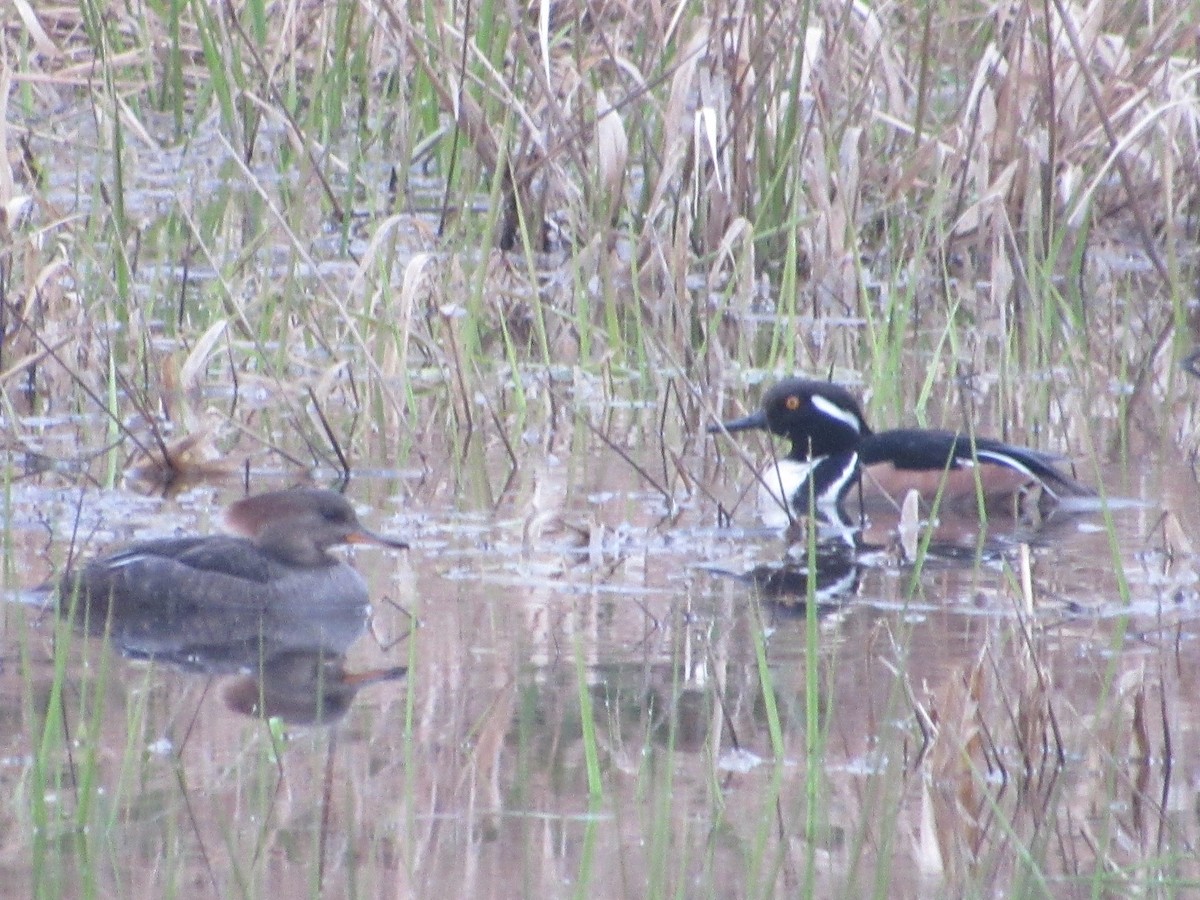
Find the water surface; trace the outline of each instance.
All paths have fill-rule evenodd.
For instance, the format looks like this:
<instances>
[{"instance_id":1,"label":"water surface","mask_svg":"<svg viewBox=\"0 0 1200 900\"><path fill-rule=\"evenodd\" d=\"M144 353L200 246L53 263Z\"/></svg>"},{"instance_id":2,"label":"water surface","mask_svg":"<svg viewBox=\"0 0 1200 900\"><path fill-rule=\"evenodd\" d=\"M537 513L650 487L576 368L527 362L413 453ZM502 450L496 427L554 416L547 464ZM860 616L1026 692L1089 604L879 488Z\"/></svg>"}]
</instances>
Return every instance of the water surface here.
<instances>
[{"instance_id":1,"label":"water surface","mask_svg":"<svg viewBox=\"0 0 1200 900\"><path fill-rule=\"evenodd\" d=\"M408 678L364 686L335 726L282 725L282 733L230 706L231 674L198 675L158 661L125 659L99 640L65 635L52 616L15 604L4 610L5 778L32 791L30 754L65 651L64 711L49 732L70 744L46 794L47 804L101 803L122 851L103 861L82 859L65 830L21 851L43 853L68 891L86 876L109 889L155 892L181 877L222 894L241 878L273 891L309 889L315 856L327 890L434 895L446 883L461 884L463 896L635 895L662 877L690 896L739 896L756 877L787 893L812 876L822 892L843 892L886 871L896 897L954 884L963 865L983 866L998 886L1021 881L1020 842L1052 842L1051 893L1069 897L1092 869L1098 838L1116 860L1154 851L1175 877L1194 878L1197 726L1191 704L1198 678L1195 555L1170 543L1161 496L1195 490L1164 463L1135 475L1115 467L1104 474L1145 504L1070 519L1042 533L994 531L988 541L931 557L917 573L894 548L824 557L818 606L747 576L784 567L786 547L738 506L733 523L720 522L715 497L735 506L748 474L734 462L712 465L713 446L697 441L687 459L697 480L672 503L600 440L578 432L568 441L528 456L514 473L490 444L475 465L353 480L349 488L369 526L410 539L412 550L348 552L372 587L370 625L346 652L347 672L408 665ZM84 553L152 535L212 531L240 485L200 486L170 499L43 485L34 480L13 484L10 570L15 584L34 584L63 562L73 531Z\"/></svg>"}]
</instances>

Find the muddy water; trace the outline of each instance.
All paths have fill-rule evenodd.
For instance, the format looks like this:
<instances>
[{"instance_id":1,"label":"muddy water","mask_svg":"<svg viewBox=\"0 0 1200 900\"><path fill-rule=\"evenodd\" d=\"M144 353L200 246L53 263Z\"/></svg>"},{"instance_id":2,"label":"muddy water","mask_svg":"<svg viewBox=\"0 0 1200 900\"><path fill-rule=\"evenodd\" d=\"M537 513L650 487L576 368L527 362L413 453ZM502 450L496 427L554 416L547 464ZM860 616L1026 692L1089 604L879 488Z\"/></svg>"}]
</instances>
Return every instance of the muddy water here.
<instances>
[{"instance_id":1,"label":"muddy water","mask_svg":"<svg viewBox=\"0 0 1200 900\"><path fill-rule=\"evenodd\" d=\"M717 501L734 507L748 472L697 441L684 459L690 478L661 477L672 503L603 443L578 432L564 445L545 440L513 473L496 447L478 463L353 481L350 490L370 527L409 539L412 550L347 553L371 585L373 615L342 661L347 673L408 665L408 677L351 691L333 727L286 726L283 740L235 704L237 676L127 659L99 639L65 638L52 616L15 603L4 609L0 694L4 782L31 791L31 751L43 738L36 726L54 683L55 644L67 659L65 714L51 732L68 735L75 755L63 754L48 803L99 806L121 850L102 862L83 859L66 828L48 837L58 886L71 893L93 877L105 893L156 894L175 883L226 896L240 880L258 893L308 892L318 876L333 894L441 896L449 883L459 896L640 896L655 882L687 896L741 896L758 887L792 894L811 879L820 895L859 893L884 873L895 897L953 890L960 878L1003 886L1022 883L1021 846L1052 846L1038 875L1057 897L1086 891L1100 852L1114 868L1156 855L1174 879L1200 875L1184 848L1195 845L1199 736L1193 699L1200 687L1195 556L1181 542L1198 528L1195 479L1167 464L1105 473L1119 492L1148 502L1113 511L1111 532L1098 515L1069 519L1043 531L960 538L915 573L894 547L824 557L818 607L779 587L784 547L737 506L733 523L718 526ZM65 559L72 533L88 552L151 535L213 531L238 485L200 486L169 500L22 481L10 493L9 584L34 585ZM23 885L29 869L11 862L44 851L20 828L8 828L6 873ZM598 783L588 783L588 745L595 746ZM100 788L94 795L77 780L88 766ZM776 574L772 581L746 577L758 566ZM1180 525L1162 523L1163 507L1175 509Z\"/></svg>"}]
</instances>

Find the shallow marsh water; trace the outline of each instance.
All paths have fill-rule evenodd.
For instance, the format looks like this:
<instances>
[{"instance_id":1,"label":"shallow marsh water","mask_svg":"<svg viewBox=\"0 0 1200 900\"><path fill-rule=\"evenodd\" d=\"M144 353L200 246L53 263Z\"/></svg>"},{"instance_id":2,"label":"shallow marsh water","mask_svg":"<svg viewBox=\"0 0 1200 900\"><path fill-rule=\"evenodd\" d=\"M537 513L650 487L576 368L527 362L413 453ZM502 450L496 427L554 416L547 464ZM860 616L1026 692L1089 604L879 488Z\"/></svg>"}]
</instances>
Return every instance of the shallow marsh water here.
<instances>
[{"instance_id":1,"label":"shallow marsh water","mask_svg":"<svg viewBox=\"0 0 1200 900\"><path fill-rule=\"evenodd\" d=\"M931 558L917 576L892 550L831 558L823 583L840 586L808 615L802 598L773 595L734 575L781 563L783 542L755 527L747 503L720 527L716 497L734 505L751 480L745 467L696 439L679 459L692 475L674 508L604 441L574 427L564 436L549 425L531 439L515 473L498 442L481 438L478 457L455 462L430 447L422 465L350 483L368 526L409 539L410 552L357 551L352 558L371 584L372 622L346 656L347 671L409 665L408 679L366 686L333 727L269 726L228 706L230 676L204 677L157 663L127 661L25 605L6 606L0 718L7 722L3 778L15 799L43 789L50 830L32 833L17 801L9 805L7 884L29 889L27 858L63 893L158 894L181 884L206 894L312 892L317 877L330 894L441 896L451 883L459 896L643 896L655 887L694 897L796 892L808 883L820 896L857 895L884 876L890 896L953 895L963 881L1062 897L1090 893L1098 861L1117 867L1152 857L1168 879L1195 880L1200 741L1194 702L1200 670L1196 558L1164 537L1162 496L1195 534L1196 486L1189 470L1166 463L1103 472L1122 493L1148 502L1115 510L1111 533L1099 515L1072 518L1023 547L996 532L984 550ZM151 535L212 531L240 485L199 486L169 499L51 485L49 476L10 485L9 584L36 584L64 559L73 532L90 552ZM619 444L649 469L656 437L630 429ZM57 770L35 774L29 747L61 740ZM59 662L67 665L60 718L41 731ZM108 828L107 855L96 859L71 824ZM1021 561L1028 558L1033 609L1025 610ZM1040 868L1022 866L1027 847L1039 847ZM362 469L388 473L389 460L358 461ZM255 475L255 490L280 483Z\"/></svg>"},{"instance_id":2,"label":"shallow marsh water","mask_svg":"<svg viewBox=\"0 0 1200 900\"><path fill-rule=\"evenodd\" d=\"M162 500L128 478L131 439L94 414L108 396L147 447L144 412L198 433L215 406L214 446L261 491L314 464L328 484L336 459L316 413L327 413L354 466L350 491L369 525L410 539L412 551L353 553L372 589L372 621L345 656L348 673L408 666L408 679L366 685L332 726L263 722L226 702L238 681L125 658L26 604L0 609L0 884L17 896L558 896L1085 896L1194 891L1198 882L1197 561L1200 491L1188 461L1199 407L1165 352L1138 404L1113 374L1144 365L1157 325L1138 281L1112 288L1086 311L1097 319L1085 354L1070 346L1027 355L1058 367L1026 382L1012 345L1059 337L989 319L986 275L969 271L920 313L908 309L905 266L825 283L802 297L778 297L749 263L750 286L689 274L678 304L626 316L658 291L630 291L627 270L571 260L504 281L522 262L437 240L432 217L379 218L392 209L390 139L358 171L365 200L334 228L306 165L283 161L284 130L261 127L253 173L208 121L179 153L147 146L111 161L110 110L67 106L66 120L36 120L32 154L50 159L40 196L95 231L65 233L70 268L44 280L41 341L71 354L46 361L41 343L18 331L6 358L40 360L10 406L5 588L41 583L68 559L155 535L215 531L224 505L241 494L239 475ZM892 548L823 557L820 605L772 595L740 575L781 564L784 545L753 525L751 473L731 444L704 437L704 402L725 413L782 373L781 359L847 381L874 367L912 382L864 386L904 403L930 378L919 421L897 405L879 425L974 422L981 432L1080 453L1129 463L1102 470L1109 493L1148 501L1057 527L977 546L970 525L916 574ZM902 364L881 366L858 305L899 324ZM416 254L437 270L411 309L396 298ZM553 330L537 351L520 306L536 293ZM126 222L106 221L112 164L123 170ZM455 341L468 305L481 335L466 366ZM390 228L397 245L373 268L371 242ZM113 273L122 248L133 262L127 293ZM419 192L443 190L408 173L408 206ZM979 409L957 410L940 393L980 398ZM225 329L210 355L195 352L215 324ZM865 247L846 245L832 259L863 259ZM619 364L643 353L632 385ZM747 440L744 452L761 462L766 444ZM710 396L679 395L685 378ZM770 300L813 315L781 316ZM701 342L708 357L678 365Z\"/></svg>"}]
</instances>

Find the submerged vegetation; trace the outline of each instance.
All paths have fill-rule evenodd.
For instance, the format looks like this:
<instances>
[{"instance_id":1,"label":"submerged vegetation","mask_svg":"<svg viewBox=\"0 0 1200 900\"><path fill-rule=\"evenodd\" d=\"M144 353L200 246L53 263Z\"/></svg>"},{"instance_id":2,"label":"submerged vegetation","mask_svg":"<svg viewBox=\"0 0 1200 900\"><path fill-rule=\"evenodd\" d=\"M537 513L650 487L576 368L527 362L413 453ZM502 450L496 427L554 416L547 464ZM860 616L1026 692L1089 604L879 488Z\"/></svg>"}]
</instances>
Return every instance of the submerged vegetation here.
<instances>
[{"instance_id":1,"label":"submerged vegetation","mask_svg":"<svg viewBox=\"0 0 1200 900\"><path fill-rule=\"evenodd\" d=\"M817 577L805 577L800 613L773 620L767 589L695 584L698 550L721 546L725 510L746 527L751 463L704 439L704 428L786 372L848 383L880 426L972 424L984 433L1070 454L1104 497L1158 490L1137 459L1194 460L1199 408L1181 363L1197 342L1197 215L1200 210L1200 114L1195 5L699 3L399 4L391 1L14 3L0 60L0 401L7 457L6 583L29 583L20 549L56 568L70 551L20 535L70 520L64 540L92 538L80 501L49 493L62 488L350 477L427 515L425 545L441 549L446 598L472 603L472 541L520 560L489 592L530 595L475 619L487 640L395 578L381 591L427 624L381 663L411 673L374 722L296 734L236 732L210 712L179 722L152 668L115 687L114 662L59 622L5 613L0 673L20 741L5 747L2 867L33 894L277 894L281 889L432 893L440 879L474 893L602 896L1046 896L1186 893L1198 883L1194 786L1177 783L1179 754L1196 747L1194 622L1143 606L1137 637L1154 648L1131 662L1129 562L1137 551L1158 596L1191 597L1196 488L1192 470L1165 476L1167 501L1121 533L1109 513L1096 525L1100 574L1077 585L1019 540L960 578L915 567L899 577L836 559L836 576L905 612L883 623L817 602ZM915 618L937 618L941 579L995 602L996 618L954 620L956 662L923 660ZM618 604L598 593L630 555L643 560ZM1060 695L1055 649L1093 660L1068 677L1083 694ZM1056 596L1096 602L1047 624L1036 608ZM694 528L693 543L660 573L673 529ZM468 691L432 659L488 673ZM586 494L615 470L620 501ZM562 599L591 590L587 614ZM145 869L120 861L131 845Z\"/></svg>"}]
</instances>

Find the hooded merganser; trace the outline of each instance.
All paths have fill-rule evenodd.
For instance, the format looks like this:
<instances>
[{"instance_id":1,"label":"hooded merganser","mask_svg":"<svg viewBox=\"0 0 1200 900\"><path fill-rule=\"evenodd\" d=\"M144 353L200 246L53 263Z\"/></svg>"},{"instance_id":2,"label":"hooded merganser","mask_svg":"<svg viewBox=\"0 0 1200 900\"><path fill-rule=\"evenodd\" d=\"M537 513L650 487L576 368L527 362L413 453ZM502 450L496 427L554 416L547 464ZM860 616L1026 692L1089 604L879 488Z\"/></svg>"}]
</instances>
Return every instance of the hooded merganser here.
<instances>
[{"instance_id":1,"label":"hooded merganser","mask_svg":"<svg viewBox=\"0 0 1200 900\"><path fill-rule=\"evenodd\" d=\"M59 584L60 605L65 609L78 598L91 622L102 628L110 610L152 605L179 617L193 610L259 610L279 606L300 609L332 604L366 606L369 598L364 579L349 565L327 552L335 544L367 544L406 549L406 543L376 534L362 527L349 500L332 491L316 489L290 489L259 494L235 502L225 517L231 530L243 536L165 538L138 543L65 574Z\"/></svg>"},{"instance_id":2,"label":"hooded merganser","mask_svg":"<svg viewBox=\"0 0 1200 900\"><path fill-rule=\"evenodd\" d=\"M760 410L748 416L708 428L710 433L763 429L792 441L790 453L762 474L762 514L768 524L787 523L791 513L808 511L811 498L816 509L836 510L849 498L859 496L865 509L882 503L896 509L910 490L916 490L924 503L967 510L976 507L981 493L988 510L1018 512L1033 496L1042 509L1065 496L1092 496L1091 491L1054 467L1061 457L988 439L950 431L902 429L874 433L868 426L857 402L845 389L832 383L794 378L776 384L764 396Z\"/></svg>"}]
</instances>

